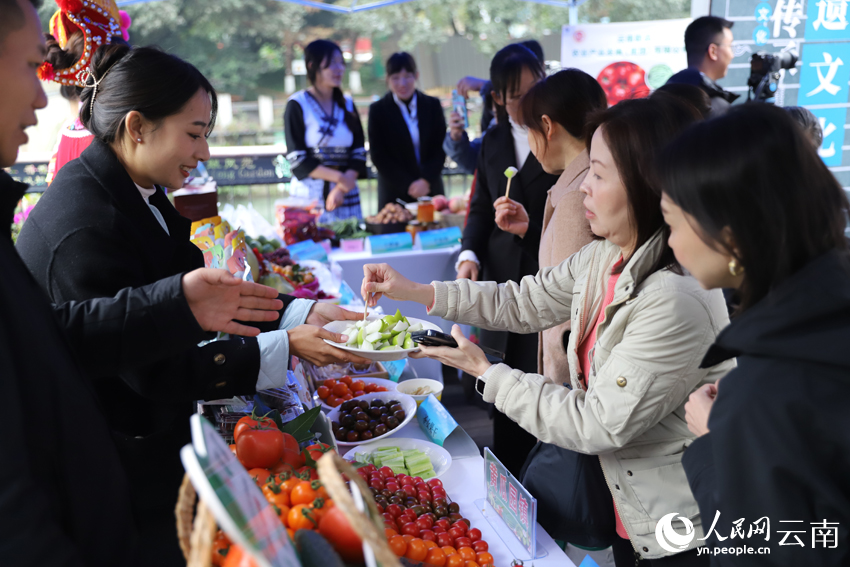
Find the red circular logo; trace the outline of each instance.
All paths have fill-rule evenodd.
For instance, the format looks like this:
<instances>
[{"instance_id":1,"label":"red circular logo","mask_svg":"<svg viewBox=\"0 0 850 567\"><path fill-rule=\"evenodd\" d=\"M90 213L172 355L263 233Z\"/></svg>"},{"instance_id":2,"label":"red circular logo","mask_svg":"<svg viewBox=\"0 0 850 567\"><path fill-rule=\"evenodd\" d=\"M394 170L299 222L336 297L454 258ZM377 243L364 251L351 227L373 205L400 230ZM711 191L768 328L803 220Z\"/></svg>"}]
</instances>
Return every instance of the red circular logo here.
<instances>
[{"instance_id":1,"label":"red circular logo","mask_svg":"<svg viewBox=\"0 0 850 567\"><path fill-rule=\"evenodd\" d=\"M580 42L583 40L584 36L583 32L580 30L576 30L573 34L573 38L575 42Z\"/></svg>"},{"instance_id":2,"label":"red circular logo","mask_svg":"<svg viewBox=\"0 0 850 567\"><path fill-rule=\"evenodd\" d=\"M597 80L605 91L609 105L613 105L623 100L644 97L648 96L650 91L645 82L645 72L640 66L630 62L616 62L606 67L599 73Z\"/></svg>"}]
</instances>

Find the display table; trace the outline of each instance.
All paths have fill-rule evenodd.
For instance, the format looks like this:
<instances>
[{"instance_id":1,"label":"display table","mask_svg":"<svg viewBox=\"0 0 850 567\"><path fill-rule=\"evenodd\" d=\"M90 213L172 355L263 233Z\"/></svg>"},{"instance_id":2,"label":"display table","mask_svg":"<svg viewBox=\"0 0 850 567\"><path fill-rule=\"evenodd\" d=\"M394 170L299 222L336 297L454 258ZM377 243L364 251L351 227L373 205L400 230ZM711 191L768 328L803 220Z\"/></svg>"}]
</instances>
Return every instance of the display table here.
<instances>
[{"instance_id":1,"label":"display table","mask_svg":"<svg viewBox=\"0 0 850 567\"><path fill-rule=\"evenodd\" d=\"M429 283L433 281L454 281L456 274L455 265L460 249L460 244L452 247L434 250L416 250L372 255L368 252L344 252L338 249L333 250L329 256L330 260L337 262L342 268L343 278L356 293L360 292L363 276L363 266L367 264L387 263L410 280L420 283ZM452 323L441 318L428 316L425 307L411 302L403 302L382 298L379 302L385 313L393 314L399 308L405 315L430 321L448 333L451 329ZM438 361L430 359L410 359L418 377L435 379L442 382L442 366Z\"/></svg>"},{"instance_id":2,"label":"display table","mask_svg":"<svg viewBox=\"0 0 850 567\"><path fill-rule=\"evenodd\" d=\"M465 443L461 442L455 445L447 443L445 447L452 456L452 464L448 472L440 477L449 496L459 504L462 515L471 521L472 526L481 530L483 539L489 543L489 551L493 556L498 567L509 567L514 558L488 521L473 502L486 498L484 460L475 449L473 456ZM544 567L576 567L573 563L542 527L538 523L537 528L538 549L544 548L547 553L542 559L524 561L525 566ZM392 437L421 439L427 441L427 437L415 419Z\"/></svg>"}]
</instances>

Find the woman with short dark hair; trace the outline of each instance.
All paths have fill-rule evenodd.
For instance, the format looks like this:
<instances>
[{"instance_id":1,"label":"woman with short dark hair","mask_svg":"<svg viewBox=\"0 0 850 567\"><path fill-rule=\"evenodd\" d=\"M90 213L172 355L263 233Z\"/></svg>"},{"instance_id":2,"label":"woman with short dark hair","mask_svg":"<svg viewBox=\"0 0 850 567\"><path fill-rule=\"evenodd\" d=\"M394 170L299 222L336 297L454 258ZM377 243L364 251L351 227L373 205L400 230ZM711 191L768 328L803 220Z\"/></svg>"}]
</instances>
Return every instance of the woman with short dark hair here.
<instances>
[{"instance_id":1,"label":"woman with short dark hair","mask_svg":"<svg viewBox=\"0 0 850 567\"><path fill-rule=\"evenodd\" d=\"M736 288L740 304L731 324L719 335L701 363L705 368L737 356L738 367L716 385L706 385L693 394L685 408L689 429L699 436L686 451L682 461L705 524L716 519L715 536L708 540L709 545L729 548L735 522L744 517L748 538L736 542L756 548L769 547L770 564L835 566L850 564L850 550L846 545L850 523L850 433L850 355L850 268L845 231L850 206L845 193L790 114L771 105L755 104L736 108L725 115L695 127L670 144L661 161L664 217L671 230L670 245L680 263L707 289ZM818 523L823 534L835 529L837 546L814 544ZM773 532L750 535L751 526L767 520ZM718 555L712 565L744 564ZM801 530L799 538L782 532Z\"/></svg>"},{"instance_id":2,"label":"woman with short dark hair","mask_svg":"<svg viewBox=\"0 0 850 567\"><path fill-rule=\"evenodd\" d=\"M708 565L708 557L699 555L702 520L681 464L682 453L694 438L682 415L688 395L704 384L712 384L734 366L730 360L707 370L698 367L701 356L729 321L721 291L703 291L694 277L684 275L671 251L659 206L660 196L654 164L655 155L676 135L699 118L694 109L680 101L627 100L591 117L585 136L589 148L590 168L581 189L591 230L599 238L557 266L544 269L517 282L433 282L429 285L410 282L387 265L366 265L362 292L373 304L384 294L393 299L415 301L429 307L429 314L465 324L532 334L571 320L572 330L566 349L570 364L569 375L548 377L489 362L480 348L465 338L457 325L451 330L459 348L422 347L422 354L459 368L484 382L483 398L543 442L598 457L609 496L600 509L588 511L588 523L609 519L617 567ZM696 535L689 541L675 542L680 552L656 538L656 525L669 520L676 532Z\"/></svg>"},{"instance_id":3,"label":"woman with short dark hair","mask_svg":"<svg viewBox=\"0 0 850 567\"><path fill-rule=\"evenodd\" d=\"M372 104L369 109L368 128L371 160L378 172L378 191L379 209L398 199L408 202L414 202L420 197L444 194L442 175L445 159L442 143L446 130L445 116L439 99L427 95L416 88L419 75L414 58L409 53L401 52L392 55L387 59L386 68L388 93L380 100Z\"/></svg>"}]
</instances>

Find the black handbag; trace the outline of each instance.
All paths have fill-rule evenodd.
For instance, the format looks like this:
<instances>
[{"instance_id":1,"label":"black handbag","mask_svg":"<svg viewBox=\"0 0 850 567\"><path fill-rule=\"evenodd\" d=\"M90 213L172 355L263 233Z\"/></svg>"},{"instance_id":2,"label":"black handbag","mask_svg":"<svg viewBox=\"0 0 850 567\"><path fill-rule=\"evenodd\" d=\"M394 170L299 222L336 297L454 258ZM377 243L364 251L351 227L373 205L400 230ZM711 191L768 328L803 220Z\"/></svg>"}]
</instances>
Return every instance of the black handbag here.
<instances>
[{"instance_id":1,"label":"black handbag","mask_svg":"<svg viewBox=\"0 0 850 567\"><path fill-rule=\"evenodd\" d=\"M617 536L613 500L597 456L583 454L550 444L538 441L525 462L521 475L521 482L537 500L537 521L553 538L586 548L608 548Z\"/></svg>"}]
</instances>

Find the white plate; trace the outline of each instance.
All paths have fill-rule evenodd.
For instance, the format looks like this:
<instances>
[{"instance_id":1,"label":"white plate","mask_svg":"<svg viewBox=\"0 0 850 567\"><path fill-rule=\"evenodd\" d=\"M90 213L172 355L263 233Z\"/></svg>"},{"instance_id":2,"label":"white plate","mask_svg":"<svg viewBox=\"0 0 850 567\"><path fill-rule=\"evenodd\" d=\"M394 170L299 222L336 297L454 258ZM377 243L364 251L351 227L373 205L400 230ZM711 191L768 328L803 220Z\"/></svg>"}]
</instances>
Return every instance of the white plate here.
<instances>
[{"instance_id":1,"label":"white plate","mask_svg":"<svg viewBox=\"0 0 850 567\"><path fill-rule=\"evenodd\" d=\"M389 379L375 378L358 378L354 375L351 375L352 381L362 381L367 384L370 383L385 387L391 392L397 391L398 384ZM319 401L323 409L327 411L334 409L333 407L328 405L316 395L315 399ZM364 397L362 396L354 398L358 400ZM321 385L320 381L319 385Z\"/></svg>"},{"instance_id":2,"label":"white plate","mask_svg":"<svg viewBox=\"0 0 850 567\"><path fill-rule=\"evenodd\" d=\"M392 361L406 359L410 353L419 351L418 345L415 349L406 349L387 351L364 350L356 347L350 347L337 343L325 339L325 342L331 345L356 354L364 358L376 361ZM324 328L335 333L343 333L348 326L354 322L350 321L336 321L326 324ZM418 323L422 325L424 331L429 329L442 332L441 328L431 322L411 317L406 317L411 326ZM378 316L368 316L366 321L374 321L383 317Z\"/></svg>"},{"instance_id":3,"label":"white plate","mask_svg":"<svg viewBox=\"0 0 850 567\"><path fill-rule=\"evenodd\" d=\"M433 443L423 440L407 438L393 438L391 439L383 439L363 447L356 447L348 451L342 458L350 461L354 461L355 453L372 453L380 447L397 446L403 451L416 449L421 451L429 457L433 466L436 477L440 477L448 471L452 463L452 458L448 451L441 447Z\"/></svg>"},{"instance_id":4,"label":"white plate","mask_svg":"<svg viewBox=\"0 0 850 567\"><path fill-rule=\"evenodd\" d=\"M417 405L415 401L411 396L394 391L390 392L372 393L356 398L358 401L365 400L371 404L372 400L379 399L383 401L398 400L401 404L406 416L405 420L396 429L388 431L386 434L379 436L367 441L351 442L345 442L337 440L337 444L342 447L346 447L371 444L379 440L387 438L393 435L399 431L413 419L416 413ZM328 418L333 422L339 422L340 410L341 405L328 413Z\"/></svg>"}]
</instances>

